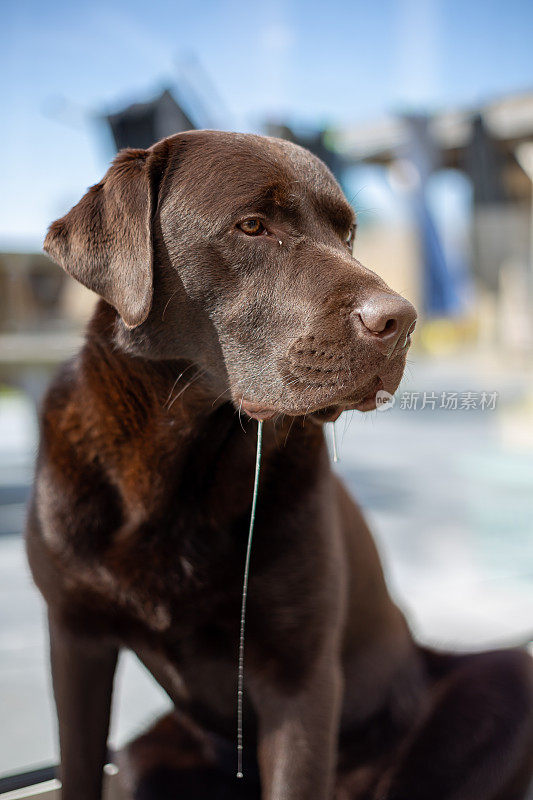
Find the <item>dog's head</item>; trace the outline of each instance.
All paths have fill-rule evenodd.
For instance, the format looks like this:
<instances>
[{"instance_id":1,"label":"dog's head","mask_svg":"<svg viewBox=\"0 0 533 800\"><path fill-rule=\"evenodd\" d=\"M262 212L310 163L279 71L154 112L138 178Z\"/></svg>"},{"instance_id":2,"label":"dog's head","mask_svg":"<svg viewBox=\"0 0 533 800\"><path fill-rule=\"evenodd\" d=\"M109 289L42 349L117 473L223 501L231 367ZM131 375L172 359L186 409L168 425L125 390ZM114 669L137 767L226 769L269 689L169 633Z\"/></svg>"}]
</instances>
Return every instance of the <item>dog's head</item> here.
<instances>
[{"instance_id":1,"label":"dog's head","mask_svg":"<svg viewBox=\"0 0 533 800\"><path fill-rule=\"evenodd\" d=\"M319 419L333 418L345 408L373 409L378 389L394 392L401 378L416 316L414 308L351 255L355 224L354 213L327 167L308 151L282 140L242 134L202 131L177 134L145 150L121 151L100 184L95 185L67 215L51 225L44 249L78 280L100 295L118 311L117 336L122 346L151 358L190 360L206 372L215 393L224 393L251 416L264 419L277 413L312 414Z\"/></svg>"}]
</instances>

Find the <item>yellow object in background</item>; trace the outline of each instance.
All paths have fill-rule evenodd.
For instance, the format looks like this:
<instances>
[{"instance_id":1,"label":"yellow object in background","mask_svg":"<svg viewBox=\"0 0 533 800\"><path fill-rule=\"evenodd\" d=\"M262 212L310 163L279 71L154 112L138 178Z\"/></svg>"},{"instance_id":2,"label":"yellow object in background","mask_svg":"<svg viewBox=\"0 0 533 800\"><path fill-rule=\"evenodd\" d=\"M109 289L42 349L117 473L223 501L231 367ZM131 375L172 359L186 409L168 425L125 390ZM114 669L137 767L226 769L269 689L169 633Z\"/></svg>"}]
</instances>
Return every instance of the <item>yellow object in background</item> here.
<instances>
[{"instance_id":1,"label":"yellow object in background","mask_svg":"<svg viewBox=\"0 0 533 800\"><path fill-rule=\"evenodd\" d=\"M478 326L475 318L471 317L464 318L441 318L425 321L420 325L415 338L420 346L429 353L433 355L451 355L466 344L471 344L477 340Z\"/></svg>"}]
</instances>

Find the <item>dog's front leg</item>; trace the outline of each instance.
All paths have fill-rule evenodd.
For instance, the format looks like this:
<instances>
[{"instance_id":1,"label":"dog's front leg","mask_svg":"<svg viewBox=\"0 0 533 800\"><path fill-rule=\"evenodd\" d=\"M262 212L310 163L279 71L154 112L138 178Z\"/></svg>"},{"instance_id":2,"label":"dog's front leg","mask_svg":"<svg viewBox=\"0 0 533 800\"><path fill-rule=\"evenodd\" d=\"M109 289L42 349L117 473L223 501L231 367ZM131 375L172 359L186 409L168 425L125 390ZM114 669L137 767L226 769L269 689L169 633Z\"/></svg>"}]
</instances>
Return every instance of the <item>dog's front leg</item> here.
<instances>
[{"instance_id":1,"label":"dog's front leg","mask_svg":"<svg viewBox=\"0 0 533 800\"><path fill-rule=\"evenodd\" d=\"M294 693L287 693L268 685L255 688L254 697L259 727L258 757L261 776L262 800L329 800L332 794L337 751L338 729L342 690L341 670L338 664L324 658L305 683L305 687Z\"/></svg>"},{"instance_id":2,"label":"dog's front leg","mask_svg":"<svg viewBox=\"0 0 533 800\"><path fill-rule=\"evenodd\" d=\"M117 648L96 640L74 635L54 619L50 613L49 620L53 686L58 715L61 761L62 800L100 800L102 791L103 769L105 762L113 679L117 660Z\"/></svg>"}]
</instances>

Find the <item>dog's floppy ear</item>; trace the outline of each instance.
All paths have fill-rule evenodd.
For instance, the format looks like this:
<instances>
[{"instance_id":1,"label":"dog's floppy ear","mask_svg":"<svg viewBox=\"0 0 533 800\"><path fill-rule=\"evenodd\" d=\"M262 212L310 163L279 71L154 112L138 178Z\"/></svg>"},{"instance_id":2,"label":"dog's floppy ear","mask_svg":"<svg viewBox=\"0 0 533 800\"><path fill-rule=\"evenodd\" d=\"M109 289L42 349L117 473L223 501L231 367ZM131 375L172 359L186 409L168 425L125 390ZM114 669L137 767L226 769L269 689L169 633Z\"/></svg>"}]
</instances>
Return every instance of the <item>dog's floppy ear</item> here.
<instances>
[{"instance_id":1,"label":"dog's floppy ear","mask_svg":"<svg viewBox=\"0 0 533 800\"><path fill-rule=\"evenodd\" d=\"M157 187L168 153L168 141L164 140L149 150L123 150L118 154L101 182L90 188L83 198L63 217L51 224L44 243L44 250L71 275L115 307L128 327L136 327L146 319L151 308L153 271L152 262L152 217L157 198Z\"/></svg>"}]
</instances>

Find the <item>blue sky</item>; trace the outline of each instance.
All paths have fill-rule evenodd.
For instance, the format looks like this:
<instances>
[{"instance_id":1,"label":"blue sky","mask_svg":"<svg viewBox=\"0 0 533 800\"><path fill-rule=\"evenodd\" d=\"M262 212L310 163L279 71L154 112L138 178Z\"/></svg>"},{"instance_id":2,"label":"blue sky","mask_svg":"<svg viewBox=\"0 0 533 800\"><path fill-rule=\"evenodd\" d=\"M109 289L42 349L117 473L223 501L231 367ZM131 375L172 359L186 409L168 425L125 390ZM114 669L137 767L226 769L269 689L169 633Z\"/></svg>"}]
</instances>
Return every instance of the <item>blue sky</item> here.
<instances>
[{"instance_id":1,"label":"blue sky","mask_svg":"<svg viewBox=\"0 0 533 800\"><path fill-rule=\"evenodd\" d=\"M266 117L280 117L307 124L347 124L370 120L395 109L472 105L509 93L533 88L533 3L519 0L389 0L370 2L339 0L271 0L264 4L248 4L234 0L161 1L113 0L74 3L66 0L3 0L0 40L3 122L0 128L2 188L0 195L0 249L39 247L47 224L70 207L90 185L100 178L112 153L109 137L96 117L104 109L112 110L135 99L147 99L163 86L175 83L192 55L199 61L221 100L215 108L227 128L258 131Z\"/></svg>"}]
</instances>

